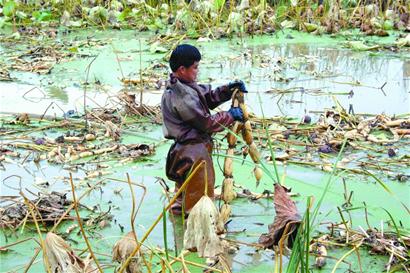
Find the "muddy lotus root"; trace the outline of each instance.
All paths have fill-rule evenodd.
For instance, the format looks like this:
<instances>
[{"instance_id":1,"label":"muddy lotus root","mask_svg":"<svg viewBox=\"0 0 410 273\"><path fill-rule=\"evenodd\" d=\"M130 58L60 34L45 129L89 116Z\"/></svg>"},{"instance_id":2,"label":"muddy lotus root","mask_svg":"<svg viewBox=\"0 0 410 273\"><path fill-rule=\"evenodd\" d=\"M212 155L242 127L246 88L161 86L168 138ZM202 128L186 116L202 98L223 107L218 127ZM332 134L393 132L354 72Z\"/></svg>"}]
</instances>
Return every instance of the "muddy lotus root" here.
<instances>
[{"instance_id":1,"label":"muddy lotus root","mask_svg":"<svg viewBox=\"0 0 410 273\"><path fill-rule=\"evenodd\" d=\"M223 187L222 198L225 203L229 203L236 198L237 195L233 188L234 180L231 178L225 178L223 181Z\"/></svg>"},{"instance_id":2,"label":"muddy lotus root","mask_svg":"<svg viewBox=\"0 0 410 273\"><path fill-rule=\"evenodd\" d=\"M260 158L260 154L255 143L253 141L250 146L249 144L249 154L254 162L255 163L259 163Z\"/></svg>"},{"instance_id":3,"label":"muddy lotus root","mask_svg":"<svg viewBox=\"0 0 410 273\"><path fill-rule=\"evenodd\" d=\"M113 255L112 260L115 261L122 263L128 258L133 251L138 245L134 237L132 232L129 232L115 244L112 251ZM126 268L126 273L138 273L142 272L141 270L141 266L138 252L131 261Z\"/></svg>"},{"instance_id":4,"label":"muddy lotus root","mask_svg":"<svg viewBox=\"0 0 410 273\"><path fill-rule=\"evenodd\" d=\"M258 165L256 165L253 171L254 173L255 178L257 182L258 183L259 183L262 177L263 173L261 169Z\"/></svg>"},{"instance_id":5,"label":"muddy lotus root","mask_svg":"<svg viewBox=\"0 0 410 273\"><path fill-rule=\"evenodd\" d=\"M252 130L250 121L249 120L244 123L244 127L242 129L242 135L243 139L246 143L247 145L251 145L253 142Z\"/></svg>"},{"instance_id":6,"label":"muddy lotus root","mask_svg":"<svg viewBox=\"0 0 410 273\"><path fill-rule=\"evenodd\" d=\"M228 221L231 214L231 207L230 205L225 203L226 204L223 204L220 210L220 218L223 224L227 223L227 221Z\"/></svg>"},{"instance_id":7,"label":"muddy lotus root","mask_svg":"<svg viewBox=\"0 0 410 273\"><path fill-rule=\"evenodd\" d=\"M237 134L240 123L237 120L231 128L231 131L228 132L227 139L229 146L230 147L234 147L236 145L237 139L236 134Z\"/></svg>"},{"instance_id":8,"label":"muddy lotus root","mask_svg":"<svg viewBox=\"0 0 410 273\"><path fill-rule=\"evenodd\" d=\"M233 148L229 148L227 151L227 156L225 157L224 164L224 173L225 177L232 177L233 173L233 158L232 158L234 154L234 150Z\"/></svg>"},{"instance_id":9,"label":"muddy lotus root","mask_svg":"<svg viewBox=\"0 0 410 273\"><path fill-rule=\"evenodd\" d=\"M243 102L242 104L241 102L240 107L243 113L243 117L246 122L249 118L249 113L245 104Z\"/></svg>"},{"instance_id":10,"label":"muddy lotus root","mask_svg":"<svg viewBox=\"0 0 410 273\"><path fill-rule=\"evenodd\" d=\"M95 268L92 264L92 260L88 258L84 260L77 256L71 248L69 244L66 242L59 236L53 233L49 232L46 236L45 241L45 250L49 267L50 265L51 272L56 273L88 273L95 272ZM44 264L47 266L47 263Z\"/></svg>"},{"instance_id":11,"label":"muddy lotus root","mask_svg":"<svg viewBox=\"0 0 410 273\"><path fill-rule=\"evenodd\" d=\"M217 235L218 230L223 229L223 225L220 219L219 214L212 200L207 196L203 196L192 209L187 220L187 228L184 235L184 247L191 251L197 251L199 257L213 257L219 254L223 251L219 237Z\"/></svg>"}]
</instances>

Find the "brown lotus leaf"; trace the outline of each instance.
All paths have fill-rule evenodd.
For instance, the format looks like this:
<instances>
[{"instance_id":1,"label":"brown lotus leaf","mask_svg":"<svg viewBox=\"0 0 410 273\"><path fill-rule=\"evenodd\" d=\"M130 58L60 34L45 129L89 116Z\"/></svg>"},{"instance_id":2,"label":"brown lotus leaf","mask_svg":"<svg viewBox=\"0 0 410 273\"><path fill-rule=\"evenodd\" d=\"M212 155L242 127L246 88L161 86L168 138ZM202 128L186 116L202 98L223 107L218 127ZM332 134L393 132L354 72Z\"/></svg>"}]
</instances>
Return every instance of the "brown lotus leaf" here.
<instances>
[{"instance_id":1,"label":"brown lotus leaf","mask_svg":"<svg viewBox=\"0 0 410 273\"><path fill-rule=\"evenodd\" d=\"M21 113L23 114L19 114L16 118L16 121L22 123L26 125L30 123L30 118L28 114L26 113Z\"/></svg>"},{"instance_id":2,"label":"brown lotus leaf","mask_svg":"<svg viewBox=\"0 0 410 273\"><path fill-rule=\"evenodd\" d=\"M53 233L49 232L46 236L45 241L45 250L48 263L52 272L57 273L87 273L95 271L95 268L92 266L91 259L87 258L84 260L77 256L71 248L69 244L66 242L59 236ZM47 266L47 263L44 265Z\"/></svg>"},{"instance_id":3,"label":"brown lotus leaf","mask_svg":"<svg viewBox=\"0 0 410 273\"><path fill-rule=\"evenodd\" d=\"M132 232L129 232L115 244L112 251L113 255L112 259L121 263L125 261L131 254L133 251L138 245L136 241ZM137 254L126 267L126 273L138 273L142 272L140 262L139 255Z\"/></svg>"},{"instance_id":4,"label":"brown lotus leaf","mask_svg":"<svg viewBox=\"0 0 410 273\"><path fill-rule=\"evenodd\" d=\"M309 252L314 254L316 256L315 261L315 265L317 268L321 268L325 266L327 262L326 260L327 254L327 250L325 245L317 242L315 242L309 246Z\"/></svg>"},{"instance_id":5,"label":"brown lotus leaf","mask_svg":"<svg viewBox=\"0 0 410 273\"><path fill-rule=\"evenodd\" d=\"M105 135L106 137L110 137L114 139L115 140L119 140L120 138L121 132L120 128L110 121L108 120L109 121L105 121L106 132Z\"/></svg>"},{"instance_id":6,"label":"brown lotus leaf","mask_svg":"<svg viewBox=\"0 0 410 273\"><path fill-rule=\"evenodd\" d=\"M152 155L155 151L155 149L154 145L150 145L141 143L143 144L135 144L123 145L119 147L119 153L124 157L139 158L139 157Z\"/></svg>"},{"instance_id":7,"label":"brown lotus leaf","mask_svg":"<svg viewBox=\"0 0 410 273\"><path fill-rule=\"evenodd\" d=\"M289 190L277 183L274 186L274 203L276 215L273 224L269 225L269 232L261 235L258 242L266 248L271 248L278 245L285 233L289 235L286 237L283 238L286 240L289 247L292 247L293 241L295 239L300 222L301 218L298 212L294 201L292 201L287 193Z\"/></svg>"}]
</instances>

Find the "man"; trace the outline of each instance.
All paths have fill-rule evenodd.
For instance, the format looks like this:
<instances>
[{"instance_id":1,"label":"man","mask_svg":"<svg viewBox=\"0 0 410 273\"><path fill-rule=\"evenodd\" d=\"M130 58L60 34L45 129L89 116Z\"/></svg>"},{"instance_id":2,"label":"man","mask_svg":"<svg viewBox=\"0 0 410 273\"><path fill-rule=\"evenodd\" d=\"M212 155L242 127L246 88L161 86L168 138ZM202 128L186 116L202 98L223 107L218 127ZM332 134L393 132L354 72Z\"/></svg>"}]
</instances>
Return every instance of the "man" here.
<instances>
[{"instance_id":1,"label":"man","mask_svg":"<svg viewBox=\"0 0 410 273\"><path fill-rule=\"evenodd\" d=\"M184 206L186 215L204 194L205 184L205 171L208 179L207 195L212 198L214 193L215 174L211 155L213 146L212 135L231 125L235 120L243 121L243 113L239 107L233 107L228 111L221 111L211 116L210 110L231 99L233 91L237 89L246 93L245 84L241 81L235 81L212 90L210 85L204 85L196 83L201 55L197 48L191 45L185 44L176 47L172 53L169 61L172 72L161 102L161 107L163 118L163 130L165 138L175 140L167 154L166 167L166 174L169 179L176 182L176 191L181 186L191 171L202 161L206 161L206 169L204 166L196 172L187 187L184 194L171 206L171 212L175 214L181 214Z\"/></svg>"}]
</instances>

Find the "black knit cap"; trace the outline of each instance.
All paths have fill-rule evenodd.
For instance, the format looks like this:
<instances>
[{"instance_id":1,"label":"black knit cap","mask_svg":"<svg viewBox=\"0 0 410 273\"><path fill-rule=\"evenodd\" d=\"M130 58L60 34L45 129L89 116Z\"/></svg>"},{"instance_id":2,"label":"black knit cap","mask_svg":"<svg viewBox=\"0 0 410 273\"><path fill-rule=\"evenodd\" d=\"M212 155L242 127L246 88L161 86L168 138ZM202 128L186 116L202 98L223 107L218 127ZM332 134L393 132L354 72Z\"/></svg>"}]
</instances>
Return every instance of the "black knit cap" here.
<instances>
[{"instance_id":1,"label":"black knit cap","mask_svg":"<svg viewBox=\"0 0 410 273\"><path fill-rule=\"evenodd\" d=\"M183 66L187 68L194 64L195 62L199 62L201 59L201 55L198 49L194 46L187 44L181 44L176 47L173 51L170 58L169 63L172 71L174 72L181 66Z\"/></svg>"}]
</instances>

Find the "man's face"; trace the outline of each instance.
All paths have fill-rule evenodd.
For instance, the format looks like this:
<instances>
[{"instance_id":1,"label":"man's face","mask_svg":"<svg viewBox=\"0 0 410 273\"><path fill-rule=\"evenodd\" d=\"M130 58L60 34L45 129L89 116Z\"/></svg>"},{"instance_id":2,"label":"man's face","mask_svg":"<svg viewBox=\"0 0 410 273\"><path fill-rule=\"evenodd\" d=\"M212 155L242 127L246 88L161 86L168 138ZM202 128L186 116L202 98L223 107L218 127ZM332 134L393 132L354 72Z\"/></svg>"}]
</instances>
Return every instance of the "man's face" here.
<instances>
[{"instance_id":1,"label":"man's face","mask_svg":"<svg viewBox=\"0 0 410 273\"><path fill-rule=\"evenodd\" d=\"M197 80L197 76L199 71L199 62L194 62L191 66L187 68L183 66L180 67L177 71L177 76L183 80L187 82L193 82Z\"/></svg>"}]
</instances>

